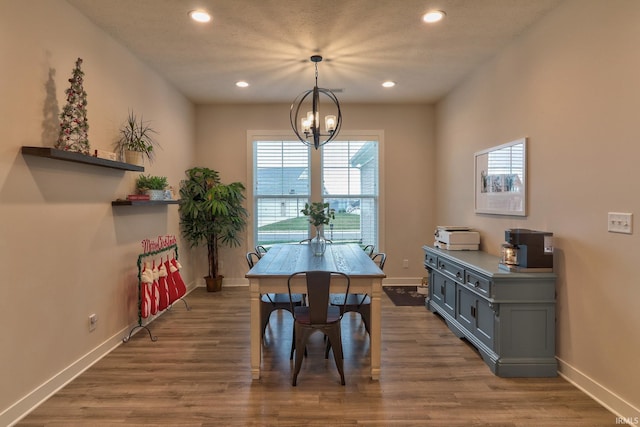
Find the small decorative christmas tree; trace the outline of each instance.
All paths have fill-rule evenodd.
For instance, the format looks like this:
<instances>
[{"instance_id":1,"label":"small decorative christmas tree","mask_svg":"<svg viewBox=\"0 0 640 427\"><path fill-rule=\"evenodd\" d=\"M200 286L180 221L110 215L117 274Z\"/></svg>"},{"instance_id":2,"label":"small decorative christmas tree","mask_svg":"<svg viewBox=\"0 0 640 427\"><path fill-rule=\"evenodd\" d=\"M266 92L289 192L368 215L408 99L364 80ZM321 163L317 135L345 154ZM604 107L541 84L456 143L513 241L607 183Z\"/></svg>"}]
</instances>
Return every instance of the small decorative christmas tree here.
<instances>
[{"instance_id":1,"label":"small decorative christmas tree","mask_svg":"<svg viewBox=\"0 0 640 427\"><path fill-rule=\"evenodd\" d=\"M81 69L82 59L78 57L72 76L68 81L72 84L65 92L67 96L67 103L64 107L60 117L61 121L60 126L60 132L56 146L60 150L79 152L84 154L89 155L90 149L88 138L88 124L86 107L87 103L86 97L87 95L83 87L83 79L84 73Z\"/></svg>"}]
</instances>

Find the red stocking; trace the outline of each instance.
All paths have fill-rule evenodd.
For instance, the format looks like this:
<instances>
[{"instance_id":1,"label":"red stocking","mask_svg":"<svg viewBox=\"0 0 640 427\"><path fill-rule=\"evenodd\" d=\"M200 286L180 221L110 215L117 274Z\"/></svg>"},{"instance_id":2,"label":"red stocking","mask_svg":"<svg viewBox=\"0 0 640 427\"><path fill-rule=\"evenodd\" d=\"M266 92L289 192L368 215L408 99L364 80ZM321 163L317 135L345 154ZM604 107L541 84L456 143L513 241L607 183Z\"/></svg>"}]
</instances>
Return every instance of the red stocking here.
<instances>
[{"instance_id":1,"label":"red stocking","mask_svg":"<svg viewBox=\"0 0 640 427\"><path fill-rule=\"evenodd\" d=\"M140 287L140 316L143 318L148 318L150 314L151 304L151 299L149 289L153 281L153 277L150 269L146 263L144 269L141 274Z\"/></svg>"},{"instance_id":2,"label":"red stocking","mask_svg":"<svg viewBox=\"0 0 640 427\"><path fill-rule=\"evenodd\" d=\"M151 294L151 314L153 315L157 314L158 310L159 302L159 287L158 280L159 276L157 267L155 265L155 261L154 259L152 268L153 280Z\"/></svg>"},{"instance_id":3,"label":"red stocking","mask_svg":"<svg viewBox=\"0 0 640 427\"><path fill-rule=\"evenodd\" d=\"M176 301L179 297L178 296L178 290L174 278L174 270L175 268L170 262L168 258L164 265L168 273L167 280L169 295L169 305Z\"/></svg>"},{"instance_id":4,"label":"red stocking","mask_svg":"<svg viewBox=\"0 0 640 427\"><path fill-rule=\"evenodd\" d=\"M182 267L178 261L174 258L172 261L172 266L176 270L171 269L174 275L173 277L176 284L176 287L178 291L178 297L180 298L186 294L186 286L181 276L179 271Z\"/></svg>"},{"instance_id":5,"label":"red stocking","mask_svg":"<svg viewBox=\"0 0 640 427\"><path fill-rule=\"evenodd\" d=\"M160 311L164 310L168 307L169 303L169 295L167 278L168 274L165 264L163 264L161 259L160 263L158 285L159 283L159 303L158 308Z\"/></svg>"}]
</instances>

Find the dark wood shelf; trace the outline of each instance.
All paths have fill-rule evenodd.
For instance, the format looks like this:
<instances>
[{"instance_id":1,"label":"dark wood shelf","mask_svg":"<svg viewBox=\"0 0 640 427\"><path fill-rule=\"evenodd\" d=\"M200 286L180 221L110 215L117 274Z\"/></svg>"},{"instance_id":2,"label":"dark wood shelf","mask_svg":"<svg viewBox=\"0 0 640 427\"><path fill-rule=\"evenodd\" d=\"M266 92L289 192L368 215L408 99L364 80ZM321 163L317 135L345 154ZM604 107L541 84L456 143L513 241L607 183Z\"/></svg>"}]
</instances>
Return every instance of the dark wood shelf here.
<instances>
[{"instance_id":1,"label":"dark wood shelf","mask_svg":"<svg viewBox=\"0 0 640 427\"><path fill-rule=\"evenodd\" d=\"M112 206L147 206L160 205L179 204L179 200L116 200L111 202Z\"/></svg>"},{"instance_id":2,"label":"dark wood shelf","mask_svg":"<svg viewBox=\"0 0 640 427\"><path fill-rule=\"evenodd\" d=\"M100 158L82 154L80 153L61 150L51 147L42 147L22 146L21 150L23 155L28 155L49 158L58 160L74 162L109 168L130 171L144 172L144 167L127 163Z\"/></svg>"}]
</instances>

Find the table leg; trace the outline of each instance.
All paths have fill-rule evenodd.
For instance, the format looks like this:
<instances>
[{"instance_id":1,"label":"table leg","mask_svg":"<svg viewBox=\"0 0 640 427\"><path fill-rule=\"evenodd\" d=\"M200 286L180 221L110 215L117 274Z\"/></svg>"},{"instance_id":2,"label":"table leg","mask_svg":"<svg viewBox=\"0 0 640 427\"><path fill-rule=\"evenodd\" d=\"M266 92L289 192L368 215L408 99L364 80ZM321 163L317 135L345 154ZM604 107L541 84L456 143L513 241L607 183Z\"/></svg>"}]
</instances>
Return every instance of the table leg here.
<instances>
[{"instance_id":1,"label":"table leg","mask_svg":"<svg viewBox=\"0 0 640 427\"><path fill-rule=\"evenodd\" d=\"M370 349L371 371L371 376L372 380L379 380L381 364L381 301L382 283L381 279L374 279L372 283L371 300L371 313L370 336Z\"/></svg>"},{"instance_id":2,"label":"table leg","mask_svg":"<svg viewBox=\"0 0 640 427\"><path fill-rule=\"evenodd\" d=\"M256 380L260 378L261 352L261 339L260 302L259 281L253 278L250 282L250 307L251 311L250 326L250 340L251 362L251 371L252 379Z\"/></svg>"}]
</instances>

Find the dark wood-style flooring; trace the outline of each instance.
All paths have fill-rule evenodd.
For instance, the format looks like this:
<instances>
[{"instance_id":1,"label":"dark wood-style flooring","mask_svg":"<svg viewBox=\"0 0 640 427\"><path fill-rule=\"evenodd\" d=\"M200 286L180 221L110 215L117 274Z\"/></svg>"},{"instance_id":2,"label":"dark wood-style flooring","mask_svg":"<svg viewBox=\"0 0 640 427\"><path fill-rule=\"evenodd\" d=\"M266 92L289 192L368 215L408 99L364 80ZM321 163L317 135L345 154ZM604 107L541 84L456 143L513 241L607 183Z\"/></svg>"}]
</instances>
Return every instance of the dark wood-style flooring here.
<instances>
[{"instance_id":1,"label":"dark wood-style flooring","mask_svg":"<svg viewBox=\"0 0 640 427\"><path fill-rule=\"evenodd\" d=\"M265 336L262 379L253 381L250 374L249 323L249 289L245 288L225 288L219 293L208 293L200 287L187 296L190 312L180 302L149 326L159 340L151 342L147 333L142 331L108 355L25 417L18 426L103 426L116 425L139 426L160 425L183 426L328 426L600 426L615 425L615 416L562 378L500 378L493 375L473 347L453 335L440 318L421 307L395 307L383 293L382 362L380 381L369 379L368 340L358 314L348 314L343 320L346 386L341 386L333 359L324 360L322 337L317 333L309 349L295 388L290 385L292 365L289 359L291 339L291 318L288 312L273 313Z\"/></svg>"}]
</instances>

